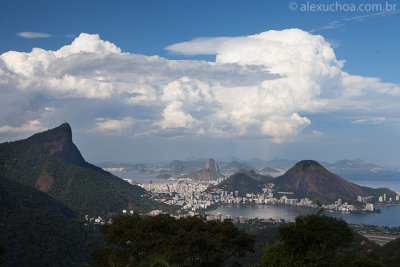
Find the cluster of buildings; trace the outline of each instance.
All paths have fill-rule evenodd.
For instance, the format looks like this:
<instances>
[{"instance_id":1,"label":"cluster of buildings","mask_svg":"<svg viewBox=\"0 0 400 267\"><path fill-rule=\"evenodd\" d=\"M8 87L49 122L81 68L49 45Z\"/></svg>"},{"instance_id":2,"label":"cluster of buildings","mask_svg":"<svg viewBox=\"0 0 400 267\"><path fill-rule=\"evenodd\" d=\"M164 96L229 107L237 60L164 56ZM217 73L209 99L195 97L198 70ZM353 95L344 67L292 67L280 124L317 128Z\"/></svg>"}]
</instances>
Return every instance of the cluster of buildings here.
<instances>
[{"instance_id":1,"label":"cluster of buildings","mask_svg":"<svg viewBox=\"0 0 400 267\"><path fill-rule=\"evenodd\" d=\"M155 200L171 205L176 205L180 206L184 209L189 210L193 210L206 209L211 206L215 204L215 201L211 195L205 192L210 185L216 185L216 181L211 182L197 181L191 181L191 179L178 179L177 183L159 184L154 183L152 184L138 184L147 191L151 193L151 197Z\"/></svg>"},{"instance_id":2,"label":"cluster of buildings","mask_svg":"<svg viewBox=\"0 0 400 267\"><path fill-rule=\"evenodd\" d=\"M392 197L388 197L388 199L386 194L383 194L383 196L379 196L378 200L380 203L385 202L391 202L393 201ZM396 201L400 201L400 195L398 192L397 195L396 194L395 199Z\"/></svg>"},{"instance_id":3,"label":"cluster of buildings","mask_svg":"<svg viewBox=\"0 0 400 267\"><path fill-rule=\"evenodd\" d=\"M351 205L346 202L343 203L342 199L338 199L334 204L323 205L323 208L327 210L343 212L345 212L345 213L357 210L355 206L353 205ZM372 205L372 209L373 211L373 207Z\"/></svg>"},{"instance_id":4,"label":"cluster of buildings","mask_svg":"<svg viewBox=\"0 0 400 267\"><path fill-rule=\"evenodd\" d=\"M199 211L207 209L215 205L222 204L244 204L248 203L259 204L275 204L299 206L314 208L318 208L318 205L308 198L298 199L300 198L292 198L293 192L274 192L274 183L266 184L260 193L247 193L243 196L240 196L239 191L229 192L216 187L219 181L196 181L186 178L181 178L172 183L158 184L160 183L138 184L143 188L150 193L151 198L157 201L172 205L180 206L184 213L173 216L177 218L199 215ZM374 196L362 197L364 196L357 196L357 202L363 204L361 208L350 204L339 199L332 204L327 204L321 206L327 210L342 212L363 211L374 212ZM222 221L229 219L236 223L246 223L248 219L242 216L238 216L224 215L219 213L216 215L207 215L205 219ZM111 224L112 222L111 215L107 220L100 216L96 217L90 217L86 214L85 219L85 225L92 224L98 225ZM392 197L388 197L384 194L377 199L380 203L394 201ZM153 210L146 215L154 216L164 213L160 210ZM134 210L122 210L121 213L125 215L134 215ZM397 193L394 200L399 202L400 193ZM280 221L267 221L275 223Z\"/></svg>"},{"instance_id":5,"label":"cluster of buildings","mask_svg":"<svg viewBox=\"0 0 400 267\"><path fill-rule=\"evenodd\" d=\"M275 199L273 198L272 187L267 187L263 188L263 193L255 194L251 194L249 193L242 197L240 196L238 191L230 192L212 186L217 185L218 181L194 181L190 179L179 179L176 183L168 184L139 184L141 187L150 192L153 199L167 204L180 206L185 210L189 210L194 211L209 208L216 204L230 204L234 203L238 204L247 203L275 203ZM272 200L274 202L268 202Z\"/></svg>"},{"instance_id":6,"label":"cluster of buildings","mask_svg":"<svg viewBox=\"0 0 400 267\"><path fill-rule=\"evenodd\" d=\"M319 207L311 199L307 198L300 199L290 197L294 192L275 192L274 198L274 185L271 183L262 187L262 193L253 194L248 192L245 196L240 196L239 191L230 192L216 187L217 181L207 182L209 181L194 181L190 179L178 179L177 182L168 184L138 184L148 191L153 199L168 204L181 206L182 210L196 211L206 209L219 204L244 204L248 203L261 204L278 204L300 206L314 208ZM348 212L359 210L356 206L349 204L339 199L332 204L322 205L324 209L333 211ZM357 200L365 204L361 210L373 211L375 206L371 203L374 197L366 197L358 196Z\"/></svg>"}]
</instances>

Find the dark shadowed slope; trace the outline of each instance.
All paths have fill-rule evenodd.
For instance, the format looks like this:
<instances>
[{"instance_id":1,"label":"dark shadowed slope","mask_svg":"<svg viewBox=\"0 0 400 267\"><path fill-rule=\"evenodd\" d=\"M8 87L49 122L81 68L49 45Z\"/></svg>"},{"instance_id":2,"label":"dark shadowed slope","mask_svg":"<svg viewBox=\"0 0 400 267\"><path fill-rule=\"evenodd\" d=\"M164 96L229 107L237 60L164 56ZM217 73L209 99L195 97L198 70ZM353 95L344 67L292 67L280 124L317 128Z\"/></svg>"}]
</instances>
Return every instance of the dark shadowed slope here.
<instances>
[{"instance_id":1,"label":"dark shadowed slope","mask_svg":"<svg viewBox=\"0 0 400 267\"><path fill-rule=\"evenodd\" d=\"M0 243L5 247L4 266L72 266L89 259L88 255L94 245L100 245L103 243L101 235L97 231L93 231L90 227L85 227L82 222L76 222L74 212L49 196L31 187L22 185L15 181L0 176Z\"/></svg>"}]
</instances>

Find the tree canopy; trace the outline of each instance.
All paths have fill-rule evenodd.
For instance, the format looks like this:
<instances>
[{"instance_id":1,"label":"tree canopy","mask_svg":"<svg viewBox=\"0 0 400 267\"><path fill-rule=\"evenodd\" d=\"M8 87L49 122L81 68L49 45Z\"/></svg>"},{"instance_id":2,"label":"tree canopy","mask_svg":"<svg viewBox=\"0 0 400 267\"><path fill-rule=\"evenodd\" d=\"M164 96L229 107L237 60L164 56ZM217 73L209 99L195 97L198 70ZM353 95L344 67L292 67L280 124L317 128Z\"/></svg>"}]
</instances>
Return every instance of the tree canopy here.
<instances>
[{"instance_id":1,"label":"tree canopy","mask_svg":"<svg viewBox=\"0 0 400 267\"><path fill-rule=\"evenodd\" d=\"M225 260L233 256L244 256L247 251L252 251L253 249L255 238L243 231L239 230L229 221L220 222L218 221L207 221L202 217L195 217L176 219L167 215L160 215L152 217L141 217L137 215L116 217L112 224L101 226L100 231L104 236L106 241L114 245L116 248L110 248L96 249L91 254L94 262L94 266L108 266L112 265L125 266L129 264L132 259L135 263L135 266L146 265L148 266L148 262L154 259L165 263L161 265L182 266L221 266Z\"/></svg>"},{"instance_id":2,"label":"tree canopy","mask_svg":"<svg viewBox=\"0 0 400 267\"><path fill-rule=\"evenodd\" d=\"M342 220L317 214L297 217L295 221L284 226L279 230L281 240L273 245L267 245L263 256L258 266L321 266L326 265L333 260L338 249L347 245L354 239L354 232L348 227L347 223Z\"/></svg>"},{"instance_id":3,"label":"tree canopy","mask_svg":"<svg viewBox=\"0 0 400 267\"><path fill-rule=\"evenodd\" d=\"M286 225L279 229L280 240L272 245L266 245L263 256L257 266L358 266L363 267L370 266L386 266L384 262L369 251L355 250L357 247L356 243L360 241L360 235L355 234L346 222L341 219L325 216L321 216L320 213L297 217L295 221Z\"/></svg>"}]
</instances>

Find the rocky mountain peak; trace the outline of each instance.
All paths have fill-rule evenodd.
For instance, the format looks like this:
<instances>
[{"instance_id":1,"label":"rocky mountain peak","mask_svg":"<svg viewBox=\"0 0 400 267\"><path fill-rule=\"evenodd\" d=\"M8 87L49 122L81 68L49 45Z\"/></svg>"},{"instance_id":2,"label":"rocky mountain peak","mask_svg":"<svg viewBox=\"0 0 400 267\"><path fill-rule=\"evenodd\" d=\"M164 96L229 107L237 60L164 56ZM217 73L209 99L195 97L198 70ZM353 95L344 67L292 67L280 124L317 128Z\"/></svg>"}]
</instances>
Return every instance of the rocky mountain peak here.
<instances>
[{"instance_id":1,"label":"rocky mountain peak","mask_svg":"<svg viewBox=\"0 0 400 267\"><path fill-rule=\"evenodd\" d=\"M86 163L80 152L72 140L72 131L71 127L68 123L64 123L59 126L41 133L38 133L27 139L27 141L40 146L48 152L49 154L78 165L85 165Z\"/></svg>"},{"instance_id":2,"label":"rocky mountain peak","mask_svg":"<svg viewBox=\"0 0 400 267\"><path fill-rule=\"evenodd\" d=\"M206 170L209 170L215 172L219 172L218 166L216 162L212 159L211 158L207 160L205 166Z\"/></svg>"}]
</instances>

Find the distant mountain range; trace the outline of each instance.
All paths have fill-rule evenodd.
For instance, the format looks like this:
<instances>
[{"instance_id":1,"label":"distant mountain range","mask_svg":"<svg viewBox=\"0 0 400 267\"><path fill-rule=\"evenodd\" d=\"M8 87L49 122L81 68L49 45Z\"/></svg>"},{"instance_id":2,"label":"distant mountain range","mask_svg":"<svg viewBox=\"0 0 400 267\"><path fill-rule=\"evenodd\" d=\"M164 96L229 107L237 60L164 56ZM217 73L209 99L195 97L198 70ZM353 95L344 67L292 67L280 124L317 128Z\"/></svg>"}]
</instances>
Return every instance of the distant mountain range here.
<instances>
[{"instance_id":1,"label":"distant mountain range","mask_svg":"<svg viewBox=\"0 0 400 267\"><path fill-rule=\"evenodd\" d=\"M203 170L207 160L205 159L199 159L197 160L184 161L182 160L174 160L168 163L152 163L132 164L124 163L120 164L112 163L101 163L98 165L107 170L113 171L119 169L133 172L138 175L145 174L170 174L177 177L187 176L199 171ZM218 163L220 173L225 176L229 176L235 173L240 169L253 170L261 174L266 174L276 176L283 173L295 165L298 161L278 158L274 158L267 161L259 159L255 159L241 162L239 161L224 162L220 161ZM319 163L330 171L367 171L374 172L386 169L371 163L365 163L359 159L353 160L345 159L333 163L323 162Z\"/></svg>"},{"instance_id":2,"label":"distant mountain range","mask_svg":"<svg viewBox=\"0 0 400 267\"><path fill-rule=\"evenodd\" d=\"M321 165L328 169L332 171L347 171L351 170L373 171L373 172L378 171L386 169L371 163L364 163L361 159L352 160L346 159L344 160L340 160L333 163L324 162L320 162ZM276 170L287 170L295 165L298 161L276 158L271 159L273 160L265 161L264 168L272 168Z\"/></svg>"},{"instance_id":3,"label":"distant mountain range","mask_svg":"<svg viewBox=\"0 0 400 267\"><path fill-rule=\"evenodd\" d=\"M275 157L275 158L272 159L265 162L264 164L264 168L267 167L272 168L278 170L286 170L294 166L297 162L298 161L293 160L283 159Z\"/></svg>"},{"instance_id":4,"label":"distant mountain range","mask_svg":"<svg viewBox=\"0 0 400 267\"><path fill-rule=\"evenodd\" d=\"M334 171L338 170L342 171L351 170L355 170L372 171L372 172L384 170L385 168L369 163L364 163L362 160L358 159L354 160L350 160L346 159L347 160L341 160L331 164L326 162L321 162L321 166L322 165L330 170Z\"/></svg>"}]
</instances>

